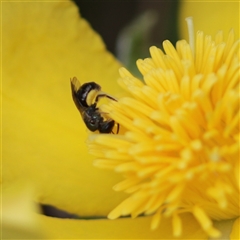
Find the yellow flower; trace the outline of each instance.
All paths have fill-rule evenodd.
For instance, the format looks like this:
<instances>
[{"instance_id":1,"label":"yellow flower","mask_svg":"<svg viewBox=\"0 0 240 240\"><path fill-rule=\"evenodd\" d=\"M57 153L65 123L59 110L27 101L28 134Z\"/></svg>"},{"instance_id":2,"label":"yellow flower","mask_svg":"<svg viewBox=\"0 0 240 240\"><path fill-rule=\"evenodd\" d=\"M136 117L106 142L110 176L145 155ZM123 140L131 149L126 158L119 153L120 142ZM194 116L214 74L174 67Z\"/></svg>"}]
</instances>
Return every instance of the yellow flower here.
<instances>
[{"instance_id":1,"label":"yellow flower","mask_svg":"<svg viewBox=\"0 0 240 240\"><path fill-rule=\"evenodd\" d=\"M118 77L118 70L121 65L107 52L99 36L92 31L88 23L79 17L78 8L70 1L49 2L39 1L31 1L23 2L5 1L1 3L2 35L2 142L2 221L2 237L9 239L125 239L169 239L172 235L171 219L164 220L157 231L151 231L149 227L152 217L137 218L133 220L129 218L122 218L112 221L105 217L110 210L126 197L126 194L118 195L111 190L111 186L119 181L120 177L113 173L100 170L92 167L92 157L88 154L85 143L87 135L86 128L75 108L71 98L69 77L77 76L81 82L95 81L99 83L106 92L117 95L119 90L115 81ZM200 228L190 213L185 213L181 216L183 228L182 239L206 239L206 235ZM38 207L39 203L52 205L68 212L78 215L79 219L65 219L53 218L41 215Z\"/></svg>"},{"instance_id":2,"label":"yellow flower","mask_svg":"<svg viewBox=\"0 0 240 240\"><path fill-rule=\"evenodd\" d=\"M95 81L101 85L106 92L117 95L120 91L116 81L120 64L106 50L99 36L92 30L87 22L79 17L78 9L71 1L51 2L39 2L33 1L23 2L3 1L2 6L2 96L2 191L2 217L3 223L1 231L3 239L37 239L114 239L167 238L171 232L171 226L167 220L164 224L161 232L153 232L148 228L151 218L139 218L134 221L127 218L111 221L106 218L109 211L127 195L118 195L111 189L112 185L119 181L120 177L110 172L105 172L93 167L92 162L93 157L88 154L86 145L87 131L71 99L70 82L70 77L77 76L81 82ZM39 214L39 203L52 205L62 210L78 215L80 219L64 219L47 217ZM184 236L194 236L198 233L197 224L191 221L192 217L186 213L183 222L191 222L191 231L186 231ZM201 232L196 236L202 236Z\"/></svg>"},{"instance_id":3,"label":"yellow flower","mask_svg":"<svg viewBox=\"0 0 240 240\"><path fill-rule=\"evenodd\" d=\"M213 226L213 221L235 219L239 217L239 104L240 97L239 90L239 42L235 40L232 30L225 41L221 30L213 39L199 31L196 37L196 47L190 46L185 40L177 41L176 48L168 41L163 41L164 52L156 47L150 47L150 53L152 57L137 61L138 70L142 73L144 82L136 78L124 68L120 69L121 78L118 83L132 96L119 98L118 102L112 101L107 105L102 107L102 112L108 112L111 118L120 124L121 134L117 135L92 135L89 139L90 152L96 156L95 165L102 168L107 168L123 174L125 179L114 186L114 190L127 192L130 196L120 204L107 216L111 219L115 219L121 216L131 215L133 219L142 215L152 215L151 229L157 229L161 222L170 217L172 221L174 236L180 236L185 226L181 221L182 213L190 213L196 220L209 237L220 237L222 233Z\"/></svg>"}]
</instances>

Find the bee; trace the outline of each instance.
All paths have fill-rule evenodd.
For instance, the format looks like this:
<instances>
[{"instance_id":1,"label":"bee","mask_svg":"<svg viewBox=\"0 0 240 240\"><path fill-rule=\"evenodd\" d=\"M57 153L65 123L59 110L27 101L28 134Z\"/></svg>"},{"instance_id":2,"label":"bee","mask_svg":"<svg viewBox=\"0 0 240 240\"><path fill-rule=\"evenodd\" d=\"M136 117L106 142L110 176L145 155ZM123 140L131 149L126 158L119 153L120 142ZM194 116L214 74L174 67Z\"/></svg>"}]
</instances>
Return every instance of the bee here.
<instances>
[{"instance_id":1,"label":"bee","mask_svg":"<svg viewBox=\"0 0 240 240\"><path fill-rule=\"evenodd\" d=\"M102 114L97 106L99 99L105 97L115 101L117 101L115 98L101 91L101 86L94 82L89 82L82 85L80 83L76 77L72 77L74 78L70 79L71 85L72 97L75 104L80 113L85 124L89 130L93 132L97 130L101 133L113 133L113 128L115 125L115 121L111 119L105 120ZM117 134L119 131L119 124L117 124Z\"/></svg>"}]
</instances>

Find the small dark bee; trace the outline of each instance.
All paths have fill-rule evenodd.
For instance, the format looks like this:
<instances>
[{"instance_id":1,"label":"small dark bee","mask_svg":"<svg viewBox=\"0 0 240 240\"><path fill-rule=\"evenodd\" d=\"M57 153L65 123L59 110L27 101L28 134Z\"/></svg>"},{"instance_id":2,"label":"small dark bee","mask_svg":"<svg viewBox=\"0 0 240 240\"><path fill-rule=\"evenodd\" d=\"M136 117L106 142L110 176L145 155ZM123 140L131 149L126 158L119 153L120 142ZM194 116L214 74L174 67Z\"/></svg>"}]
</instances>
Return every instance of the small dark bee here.
<instances>
[{"instance_id":1,"label":"small dark bee","mask_svg":"<svg viewBox=\"0 0 240 240\"><path fill-rule=\"evenodd\" d=\"M101 92L101 87L97 83L93 82L84 83L83 85L79 85L81 84L75 76L74 78L70 79L71 83L72 97L75 104L80 113L85 124L89 130L93 132L97 130L101 133L113 133L113 131L112 130L115 124L115 121L111 119L105 120L98 108L97 104L100 98L105 97L106 97L112 100L117 101L116 99L107 94L103 92ZM117 124L117 134L119 130L119 124Z\"/></svg>"}]
</instances>

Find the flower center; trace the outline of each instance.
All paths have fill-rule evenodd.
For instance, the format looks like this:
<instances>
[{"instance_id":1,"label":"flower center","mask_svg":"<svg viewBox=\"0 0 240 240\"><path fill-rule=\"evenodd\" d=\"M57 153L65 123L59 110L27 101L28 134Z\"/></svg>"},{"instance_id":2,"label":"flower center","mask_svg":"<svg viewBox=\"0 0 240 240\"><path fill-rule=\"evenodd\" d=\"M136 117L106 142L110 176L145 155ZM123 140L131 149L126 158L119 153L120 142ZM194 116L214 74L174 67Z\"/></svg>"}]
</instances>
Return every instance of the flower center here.
<instances>
[{"instance_id":1,"label":"flower center","mask_svg":"<svg viewBox=\"0 0 240 240\"><path fill-rule=\"evenodd\" d=\"M121 78L118 83L132 96L121 98L116 102L111 101L108 105L102 107L104 112L108 112L110 117L120 124L121 128L120 134L116 135L111 134L92 135L90 139L90 150L97 158L94 164L99 167L112 169L123 174L126 179L115 186L113 190L126 192L131 195L109 214L109 218L114 219L120 216L131 214L133 218L141 214L148 215L153 215L151 228L156 229L162 217L172 217L174 236L181 236L181 214L185 212L191 212L210 237L216 237L220 235L219 231L213 227L212 220L230 219L239 216L239 87L239 41L234 42L234 34L232 30L224 43L222 31L218 33L213 41L210 36L206 36L201 32L197 33L195 53L195 58L190 45L184 40L178 42L175 49L168 40L163 43L164 52L154 46L150 48L151 58L137 61L137 65L144 78L144 83L133 76L124 68L120 69Z\"/></svg>"}]
</instances>

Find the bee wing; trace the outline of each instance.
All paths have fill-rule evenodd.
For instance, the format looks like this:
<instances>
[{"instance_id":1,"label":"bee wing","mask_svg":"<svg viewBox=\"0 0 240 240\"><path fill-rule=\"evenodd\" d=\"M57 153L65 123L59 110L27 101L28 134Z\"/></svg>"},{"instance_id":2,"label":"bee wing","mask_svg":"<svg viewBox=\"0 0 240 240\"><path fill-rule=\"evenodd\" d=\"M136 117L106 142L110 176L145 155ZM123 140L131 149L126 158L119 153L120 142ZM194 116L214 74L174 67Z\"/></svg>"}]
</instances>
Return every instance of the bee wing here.
<instances>
[{"instance_id":1,"label":"bee wing","mask_svg":"<svg viewBox=\"0 0 240 240\"><path fill-rule=\"evenodd\" d=\"M79 81L76 77L71 78L73 79L70 78L71 87L72 93L72 97L75 104L77 108L81 114L82 115L84 110L85 110L84 106L82 105L80 99L79 101L78 90L80 89L81 85Z\"/></svg>"},{"instance_id":2,"label":"bee wing","mask_svg":"<svg viewBox=\"0 0 240 240\"><path fill-rule=\"evenodd\" d=\"M71 85L72 91L77 92L81 86L81 84L79 80L75 77L71 78L73 79L70 78Z\"/></svg>"}]
</instances>

